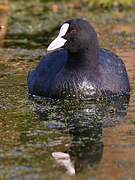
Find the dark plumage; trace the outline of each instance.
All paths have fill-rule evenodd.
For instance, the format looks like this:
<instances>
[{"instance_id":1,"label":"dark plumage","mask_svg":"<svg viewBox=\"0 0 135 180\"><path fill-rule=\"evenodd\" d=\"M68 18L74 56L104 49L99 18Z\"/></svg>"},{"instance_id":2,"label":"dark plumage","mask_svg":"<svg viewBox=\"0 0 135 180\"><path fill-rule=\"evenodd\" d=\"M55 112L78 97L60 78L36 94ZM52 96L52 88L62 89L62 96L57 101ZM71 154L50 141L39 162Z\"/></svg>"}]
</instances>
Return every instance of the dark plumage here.
<instances>
[{"instance_id":1,"label":"dark plumage","mask_svg":"<svg viewBox=\"0 0 135 180\"><path fill-rule=\"evenodd\" d=\"M30 72L28 76L28 85L29 93L33 95L37 95L42 96L53 98L70 98L68 97L83 98L87 97L90 98L94 98L106 96L119 95L128 93L130 91L129 82L125 66L121 59L113 53L107 50L99 48L97 37L96 33L92 26L86 21L81 19L71 19L73 20L66 21L62 27L64 30L62 29L58 37L48 48L49 50L56 49L56 50L47 54L44 59L40 62L36 69ZM63 49L58 49L60 46ZM59 42L60 39L61 45ZM61 38L63 41L62 43Z\"/></svg>"}]
</instances>

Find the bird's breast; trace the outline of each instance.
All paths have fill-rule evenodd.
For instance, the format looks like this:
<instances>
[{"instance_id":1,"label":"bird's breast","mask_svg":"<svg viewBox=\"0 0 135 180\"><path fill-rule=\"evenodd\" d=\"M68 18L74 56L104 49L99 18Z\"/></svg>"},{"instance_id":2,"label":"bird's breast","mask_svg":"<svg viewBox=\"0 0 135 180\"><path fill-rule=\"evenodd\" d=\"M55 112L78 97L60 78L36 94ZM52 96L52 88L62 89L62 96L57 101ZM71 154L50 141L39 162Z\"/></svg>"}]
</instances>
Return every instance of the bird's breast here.
<instances>
[{"instance_id":1,"label":"bird's breast","mask_svg":"<svg viewBox=\"0 0 135 180\"><path fill-rule=\"evenodd\" d=\"M56 84L56 88L55 88L57 92L56 93L57 95L59 91L59 96L66 97L72 97L70 98L74 97L79 98L85 97L83 98L88 97L93 97L96 93L96 88L94 84L95 83L93 83L88 79L84 76L79 75L77 76L71 76L71 73L69 77L68 75L67 78L60 78L60 80L58 80Z\"/></svg>"}]
</instances>

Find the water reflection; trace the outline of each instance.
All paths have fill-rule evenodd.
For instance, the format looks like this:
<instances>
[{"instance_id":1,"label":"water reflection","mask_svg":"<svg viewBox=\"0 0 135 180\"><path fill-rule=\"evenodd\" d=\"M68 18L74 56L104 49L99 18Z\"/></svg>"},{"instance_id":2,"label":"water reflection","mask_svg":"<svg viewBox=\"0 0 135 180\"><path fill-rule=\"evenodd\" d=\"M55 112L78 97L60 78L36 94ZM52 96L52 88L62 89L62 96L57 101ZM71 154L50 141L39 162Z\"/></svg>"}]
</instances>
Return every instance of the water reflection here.
<instances>
[{"instance_id":1,"label":"water reflection","mask_svg":"<svg viewBox=\"0 0 135 180\"><path fill-rule=\"evenodd\" d=\"M117 124L126 120L125 116L126 117L129 100L129 96L123 96L119 97L115 97L111 99L102 100L98 101L80 100L60 100L42 99L36 96L34 99L35 110L37 114L39 119L44 122L47 127L53 129L66 133L72 138L70 143L64 152L52 152L52 156L55 160L60 166L64 166L68 174L73 175L81 171L85 168L96 168L102 159L104 146L102 139L102 130L107 127L114 126Z\"/></svg>"}]
</instances>

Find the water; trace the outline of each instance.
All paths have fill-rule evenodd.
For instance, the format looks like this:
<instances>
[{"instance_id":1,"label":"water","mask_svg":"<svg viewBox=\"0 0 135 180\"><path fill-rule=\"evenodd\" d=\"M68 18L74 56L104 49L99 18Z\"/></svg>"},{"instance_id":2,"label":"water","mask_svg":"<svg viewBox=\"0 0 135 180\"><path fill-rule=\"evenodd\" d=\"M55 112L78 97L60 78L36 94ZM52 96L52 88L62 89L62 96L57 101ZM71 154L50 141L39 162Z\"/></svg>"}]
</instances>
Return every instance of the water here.
<instances>
[{"instance_id":1,"label":"water","mask_svg":"<svg viewBox=\"0 0 135 180\"><path fill-rule=\"evenodd\" d=\"M68 10L63 4L61 12L56 13L50 11L51 3L41 4L39 1L31 2L20 1L20 6L16 0L11 2L12 13L7 14L8 8L0 9L0 21L6 28L1 30L0 67L0 148L0 179L25 180L40 180L45 179L50 180L54 179L65 180L80 180L84 179L89 180L115 180L113 179L131 180L135 179L135 160L134 156L135 152L135 72L135 65L134 56L135 58L134 41L135 33L134 29L135 23L134 12L90 12L85 8L80 11L73 9ZM28 97L27 90L27 73L30 68L35 67L45 53L45 49L56 34L60 22L69 17L83 16L92 21L99 35L101 45L114 51L122 57L126 65L131 85L131 94L130 99L127 97L122 97L98 101L56 101L48 99L35 98L34 100ZM7 29L6 37L5 35L6 30Z\"/></svg>"}]
</instances>

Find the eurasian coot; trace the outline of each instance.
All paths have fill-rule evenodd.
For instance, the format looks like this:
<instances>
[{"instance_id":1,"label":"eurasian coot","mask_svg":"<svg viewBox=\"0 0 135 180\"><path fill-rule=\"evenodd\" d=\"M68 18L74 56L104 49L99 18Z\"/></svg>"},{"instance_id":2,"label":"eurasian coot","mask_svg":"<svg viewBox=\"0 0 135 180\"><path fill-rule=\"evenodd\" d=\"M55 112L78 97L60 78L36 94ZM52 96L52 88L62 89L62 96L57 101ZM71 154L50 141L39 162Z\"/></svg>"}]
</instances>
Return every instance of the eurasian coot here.
<instances>
[{"instance_id":1,"label":"eurasian coot","mask_svg":"<svg viewBox=\"0 0 135 180\"><path fill-rule=\"evenodd\" d=\"M28 89L30 94L52 98L94 98L125 94L130 92L129 82L125 66L121 59L116 55L108 50L100 48L98 42L97 35L94 29L86 20L78 19L72 19L63 23L60 30L58 37L50 44L47 50L50 51L43 59L38 65L35 70L30 71L28 77Z\"/></svg>"}]
</instances>

